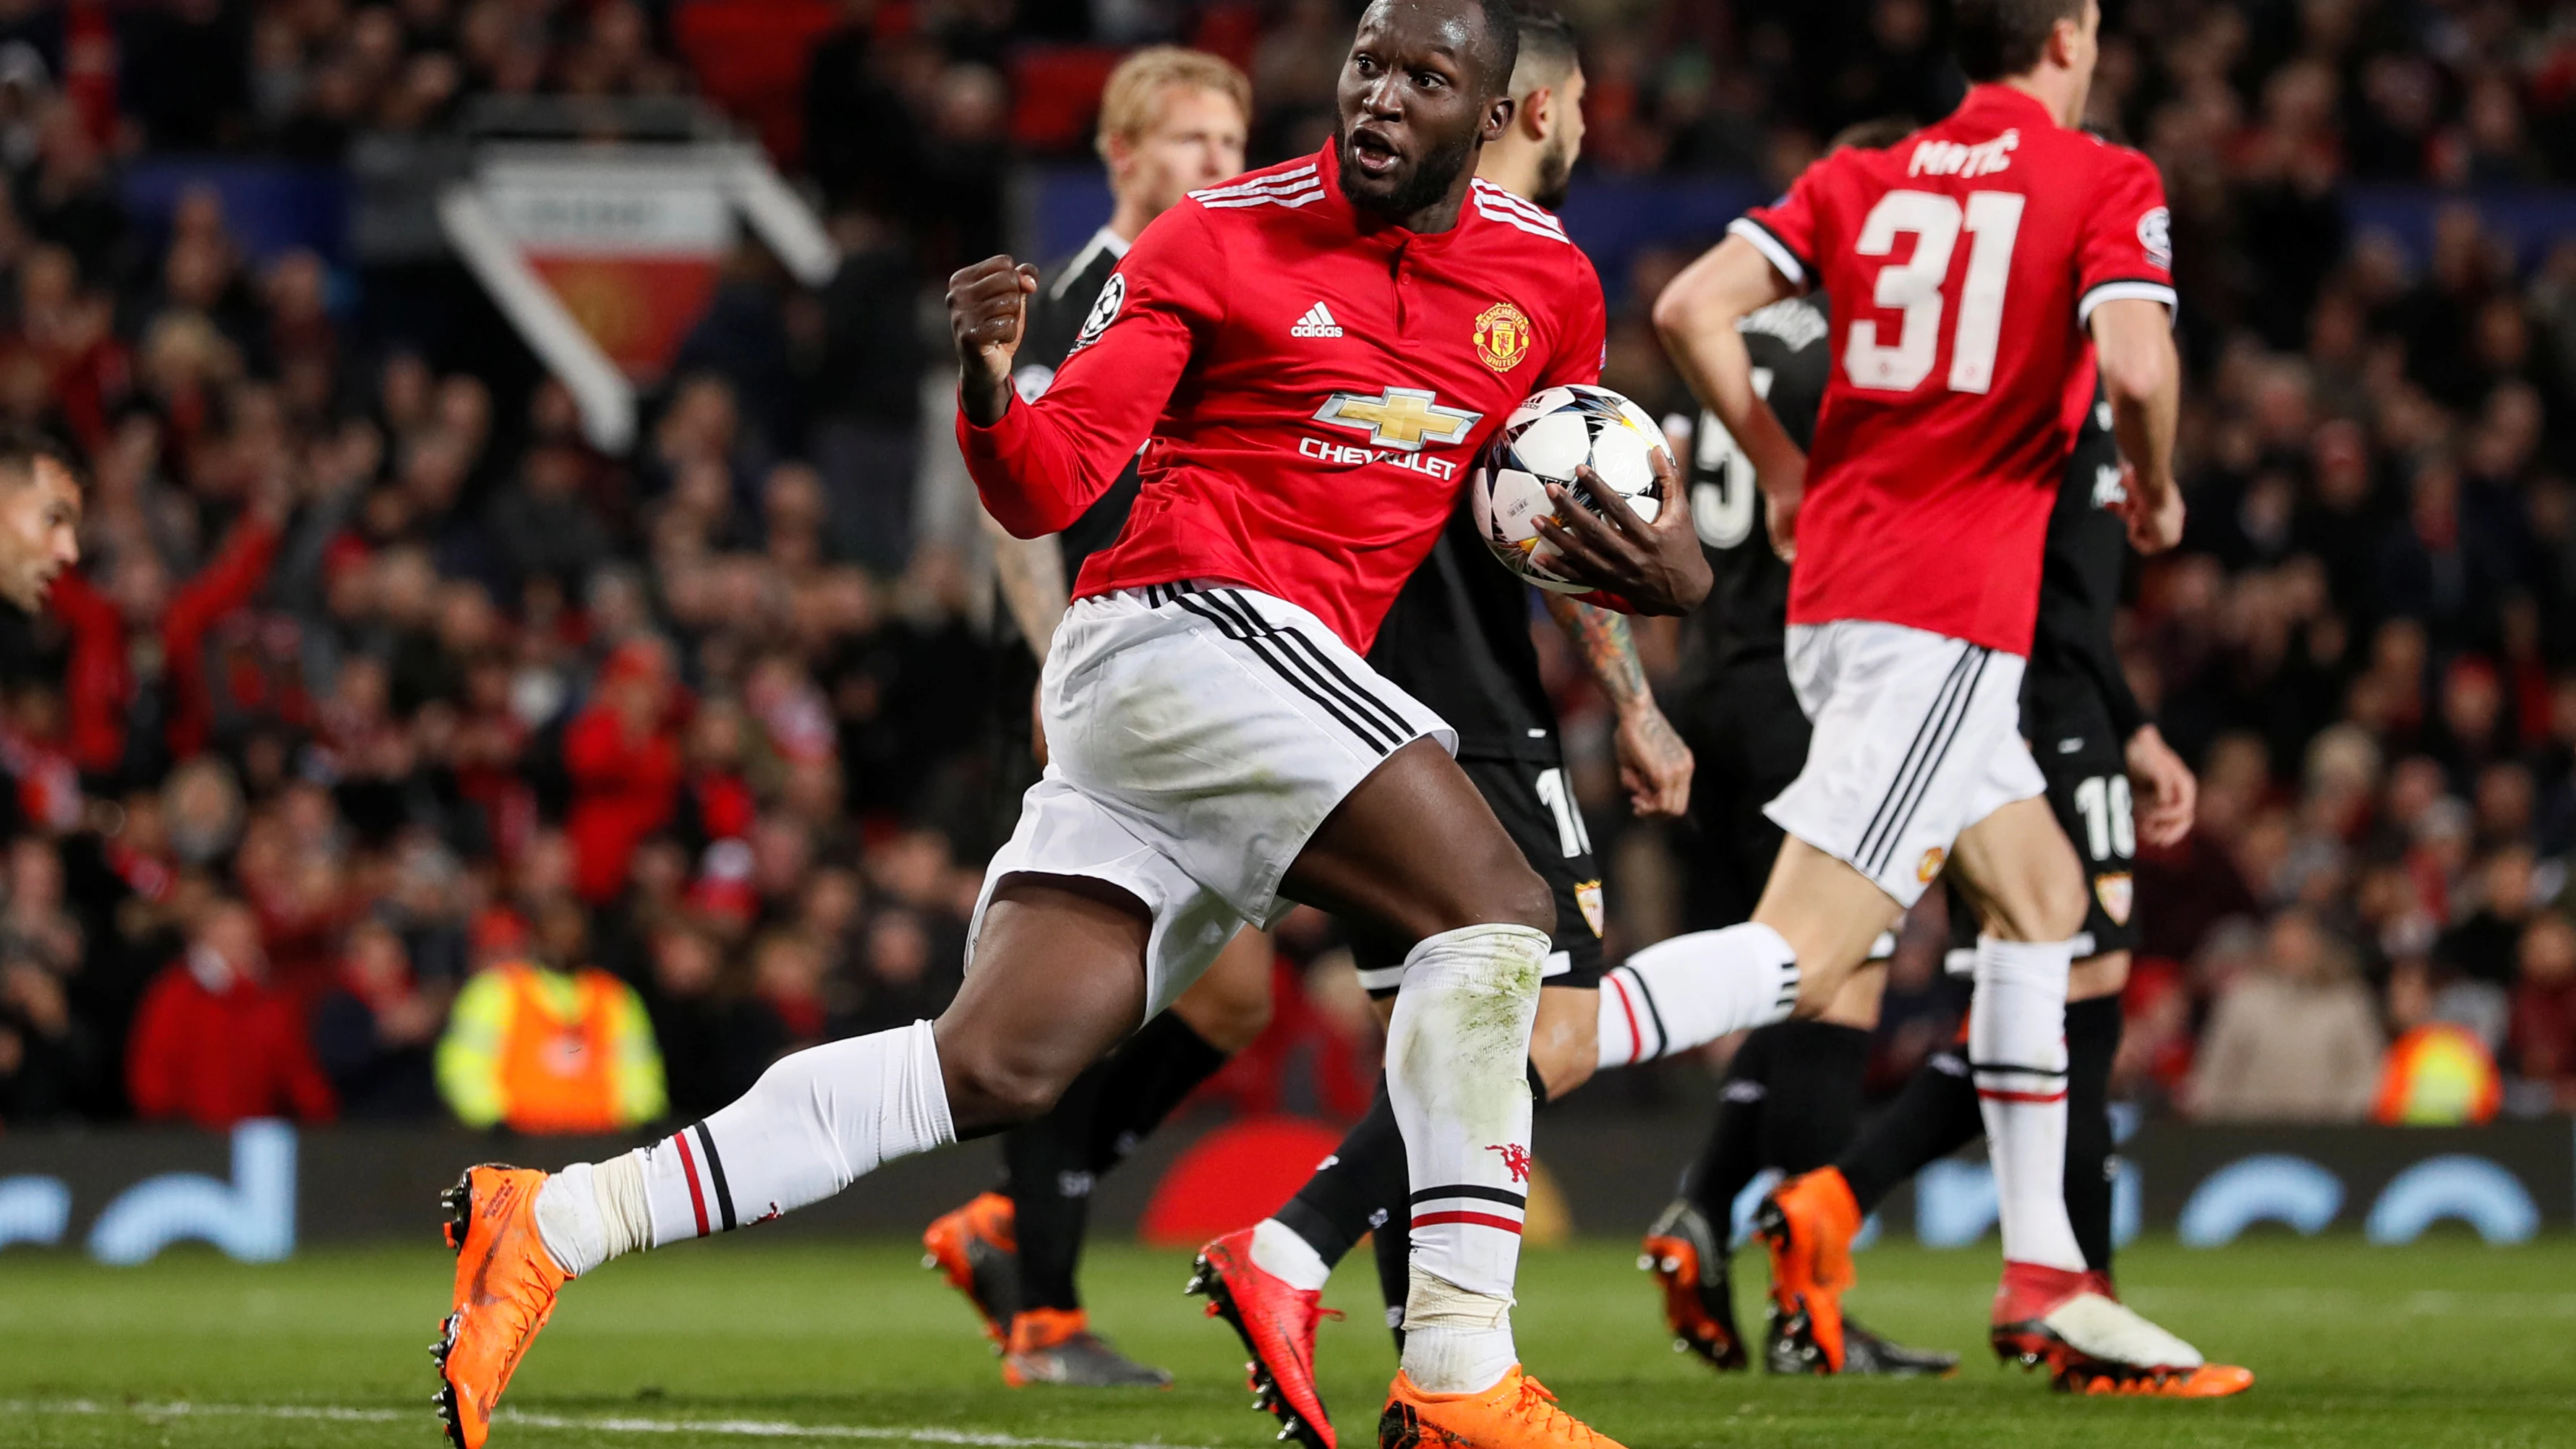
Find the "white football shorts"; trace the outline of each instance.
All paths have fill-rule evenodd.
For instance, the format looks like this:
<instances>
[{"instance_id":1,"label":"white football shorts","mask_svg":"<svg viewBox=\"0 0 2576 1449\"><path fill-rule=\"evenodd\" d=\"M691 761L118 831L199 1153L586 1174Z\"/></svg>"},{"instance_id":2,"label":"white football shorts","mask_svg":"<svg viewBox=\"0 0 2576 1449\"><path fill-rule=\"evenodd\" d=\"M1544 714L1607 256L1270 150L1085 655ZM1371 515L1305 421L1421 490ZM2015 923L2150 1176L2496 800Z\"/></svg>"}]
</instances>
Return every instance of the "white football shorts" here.
<instances>
[{"instance_id":1,"label":"white football shorts","mask_svg":"<svg viewBox=\"0 0 2576 1449\"><path fill-rule=\"evenodd\" d=\"M2019 731L2019 696L2026 663L2023 657L1910 627L1876 621L1848 620L1788 627L1784 651L1790 682L1813 727L1804 768L1764 812L1787 833L1850 864L1908 908L1937 877L1958 834L2008 803L2044 794L2046 782Z\"/></svg>"},{"instance_id":2,"label":"white football shorts","mask_svg":"<svg viewBox=\"0 0 2576 1449\"><path fill-rule=\"evenodd\" d=\"M1386 680L1305 609L1251 588L1205 582L1160 585L1077 599L1058 628L1042 674L1040 707L1051 763L1025 797L1016 832L989 862L968 937L968 958L996 884L1017 872L1099 879L1135 895L1153 914L1147 962L1149 1015L1169 1005L1200 976L1243 922L1269 927L1290 908L1277 894L1283 876L1329 813L1396 748L1427 735L1454 752L1456 735L1435 713Z\"/></svg>"}]
</instances>

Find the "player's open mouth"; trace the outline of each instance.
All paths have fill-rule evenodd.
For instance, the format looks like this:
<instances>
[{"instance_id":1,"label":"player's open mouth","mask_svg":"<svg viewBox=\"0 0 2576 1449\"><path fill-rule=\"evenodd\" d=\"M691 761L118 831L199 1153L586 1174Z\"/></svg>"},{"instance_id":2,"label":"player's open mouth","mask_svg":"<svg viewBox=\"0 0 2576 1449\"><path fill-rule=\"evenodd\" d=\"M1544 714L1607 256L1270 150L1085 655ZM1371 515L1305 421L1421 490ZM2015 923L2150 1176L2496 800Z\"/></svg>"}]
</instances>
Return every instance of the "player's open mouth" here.
<instances>
[{"instance_id":1,"label":"player's open mouth","mask_svg":"<svg viewBox=\"0 0 2576 1449\"><path fill-rule=\"evenodd\" d=\"M1383 177L1394 169L1400 158L1394 147L1376 131L1363 128L1352 132L1348 149L1353 164L1365 174L1374 177Z\"/></svg>"}]
</instances>

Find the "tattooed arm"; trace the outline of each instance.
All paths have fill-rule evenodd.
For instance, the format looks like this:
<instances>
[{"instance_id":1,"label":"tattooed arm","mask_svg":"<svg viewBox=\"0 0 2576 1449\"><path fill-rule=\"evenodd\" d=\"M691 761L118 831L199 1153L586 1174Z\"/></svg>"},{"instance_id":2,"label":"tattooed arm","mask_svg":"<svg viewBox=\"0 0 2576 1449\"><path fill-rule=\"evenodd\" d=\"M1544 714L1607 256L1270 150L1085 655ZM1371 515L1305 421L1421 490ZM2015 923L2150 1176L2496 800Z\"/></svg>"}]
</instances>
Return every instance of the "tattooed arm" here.
<instances>
[{"instance_id":1,"label":"tattooed arm","mask_svg":"<svg viewBox=\"0 0 2576 1449\"><path fill-rule=\"evenodd\" d=\"M1630 792L1634 813L1645 818L1677 818L1687 809L1694 763L1690 751L1654 702L1625 616L1582 603L1562 594L1542 592L1546 608L1575 645L1618 716L1615 742L1623 783Z\"/></svg>"},{"instance_id":2,"label":"tattooed arm","mask_svg":"<svg viewBox=\"0 0 2576 1449\"><path fill-rule=\"evenodd\" d=\"M1041 665L1046 659L1055 630L1069 606L1069 592L1060 545L1055 534L1024 540L1009 536L989 514L983 514L984 527L994 543L996 580L1007 611Z\"/></svg>"},{"instance_id":3,"label":"tattooed arm","mask_svg":"<svg viewBox=\"0 0 2576 1449\"><path fill-rule=\"evenodd\" d=\"M978 509L994 545L996 578L1005 607L1041 666L1047 658L1056 629L1069 607L1069 590L1058 536L1052 534L1025 540L1010 536L990 514ZM1031 740L1033 757L1041 767L1050 760L1038 694L1033 691L1031 703Z\"/></svg>"}]
</instances>

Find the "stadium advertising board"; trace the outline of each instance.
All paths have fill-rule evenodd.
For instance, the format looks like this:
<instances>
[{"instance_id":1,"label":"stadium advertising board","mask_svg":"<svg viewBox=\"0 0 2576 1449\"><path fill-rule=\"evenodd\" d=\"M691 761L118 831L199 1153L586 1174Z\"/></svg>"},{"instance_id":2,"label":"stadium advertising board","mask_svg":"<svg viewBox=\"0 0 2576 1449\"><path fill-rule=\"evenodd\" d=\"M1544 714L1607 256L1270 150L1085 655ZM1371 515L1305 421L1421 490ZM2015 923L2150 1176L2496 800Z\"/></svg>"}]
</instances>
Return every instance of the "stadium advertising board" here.
<instances>
[{"instance_id":1,"label":"stadium advertising board","mask_svg":"<svg viewBox=\"0 0 2576 1449\"><path fill-rule=\"evenodd\" d=\"M276 1261L303 1242L420 1238L438 1193L462 1164L492 1158L554 1163L606 1156L627 1143L587 1139L501 1142L456 1131L345 1128L304 1132L280 1122L249 1122L225 1136L170 1131L0 1138L0 1252L35 1247L84 1250L107 1263L141 1263L177 1242L205 1242L242 1261ZM2203 1127L2156 1123L2123 1144L2115 1223L2120 1236L2169 1231L2191 1246L2220 1246L2250 1231L2353 1232L2383 1246L2407 1243L2439 1224L2461 1225L2492 1242L2513 1242L2576 1222L2576 1120L2549 1118L2470 1129ZM1541 1128L1537 1159L1579 1233L1633 1233L1664 1197L1689 1125L1681 1119L1577 1120L1571 1115ZM860 1188L763 1231L799 1236L916 1232L926 1215L991 1183L996 1159L989 1144L894 1163ZM1174 1134L1103 1183L1095 1203L1102 1232L1129 1231L1191 1182L1225 1182L1228 1152L1262 1153L1279 1124L1254 1122ZM1991 1235L1995 1191L1980 1157L1936 1162L1911 1195L1893 1199L1872 1233L1912 1234L1932 1246L1967 1246ZM1258 1217L1276 1202L1201 1206Z\"/></svg>"}]
</instances>

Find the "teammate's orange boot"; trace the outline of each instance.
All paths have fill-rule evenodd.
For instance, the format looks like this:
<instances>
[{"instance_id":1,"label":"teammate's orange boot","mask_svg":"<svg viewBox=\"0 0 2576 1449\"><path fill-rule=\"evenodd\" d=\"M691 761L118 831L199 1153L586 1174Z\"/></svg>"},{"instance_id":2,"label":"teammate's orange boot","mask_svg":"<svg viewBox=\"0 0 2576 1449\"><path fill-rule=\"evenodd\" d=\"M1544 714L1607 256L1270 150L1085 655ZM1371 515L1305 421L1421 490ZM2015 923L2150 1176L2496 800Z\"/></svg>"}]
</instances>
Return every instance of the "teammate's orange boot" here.
<instances>
[{"instance_id":1,"label":"teammate's orange boot","mask_svg":"<svg viewBox=\"0 0 2576 1449\"><path fill-rule=\"evenodd\" d=\"M1429 1394L1420 1389L1399 1369L1379 1424L1379 1449L1623 1449L1618 1443L1559 1409L1554 1395L1516 1364L1493 1388L1473 1394Z\"/></svg>"},{"instance_id":2,"label":"teammate's orange boot","mask_svg":"<svg viewBox=\"0 0 2576 1449\"><path fill-rule=\"evenodd\" d=\"M2198 1350L2120 1303L2105 1276L2007 1260L1995 1300L1990 1339L1999 1357L2050 1370L2052 1386L2060 1391L2095 1395L2224 1398L2250 1387L2254 1376L2240 1367L2207 1364Z\"/></svg>"},{"instance_id":3,"label":"teammate's orange boot","mask_svg":"<svg viewBox=\"0 0 2576 1449\"><path fill-rule=\"evenodd\" d=\"M1251 1357L1246 1369L1255 1407L1273 1414L1281 1424L1279 1439L1293 1439L1310 1449L1335 1449L1336 1437L1314 1379L1314 1348L1318 1321L1340 1313L1321 1307L1320 1291L1299 1289L1257 1266L1252 1256L1253 1229L1247 1228L1216 1238L1200 1248L1186 1292L1208 1297L1207 1315L1221 1318L1236 1330Z\"/></svg>"},{"instance_id":4,"label":"teammate's orange boot","mask_svg":"<svg viewBox=\"0 0 2576 1449\"><path fill-rule=\"evenodd\" d=\"M2060 1391L2095 1396L2159 1397L2190 1399L2226 1398L2249 1390L2255 1380L2251 1370L2238 1366L2205 1363L2187 1372L2142 1378L2072 1370L2056 1375L2052 1385Z\"/></svg>"},{"instance_id":5,"label":"teammate's orange boot","mask_svg":"<svg viewBox=\"0 0 2576 1449\"><path fill-rule=\"evenodd\" d=\"M2140 1347L2125 1350L2129 1356L2156 1360L2142 1365L2075 1351L2060 1342L2052 1353L2043 1347L2039 1356L2052 1361L2052 1387L2059 1391L2094 1396L2162 1397L2196 1399L2229 1397L2251 1388L2255 1375L2241 1366L2205 1363L2197 1350L2137 1317L2146 1334ZM2135 1318L2119 1301L2116 1289L2106 1273L2087 1271L2079 1281L2082 1293L2105 1300ZM2005 1291L1998 1289L1998 1324L2005 1312L2027 1313L2036 1305L2028 1301L2008 1307ZM2043 1335L2049 1332L2044 1316L2031 1324ZM2007 1264L2007 1288L2013 1274Z\"/></svg>"},{"instance_id":6,"label":"teammate's orange boot","mask_svg":"<svg viewBox=\"0 0 2576 1449\"><path fill-rule=\"evenodd\" d=\"M1000 1192L986 1192L933 1221L921 1236L925 1252L923 1266L941 1271L949 1283L968 1298L997 1354L1006 1351L1019 1300L1014 1203Z\"/></svg>"},{"instance_id":7,"label":"teammate's orange boot","mask_svg":"<svg viewBox=\"0 0 2576 1449\"><path fill-rule=\"evenodd\" d=\"M1764 1198L1756 1215L1756 1228L1769 1250L1772 1275L1771 1293L1778 1331L1813 1373L1841 1373L1846 1353L1840 1298L1855 1282L1849 1247L1863 1220L1854 1195L1839 1169L1829 1166L1786 1181Z\"/></svg>"},{"instance_id":8,"label":"teammate's orange boot","mask_svg":"<svg viewBox=\"0 0 2576 1449\"><path fill-rule=\"evenodd\" d=\"M489 1435L490 1415L532 1340L549 1319L567 1275L540 1240L535 1217L535 1201L547 1173L488 1164L471 1168L441 1199L447 1213L446 1242L458 1254L451 1313L444 1322L441 1341L431 1347L443 1382L435 1403L454 1449L481 1449Z\"/></svg>"}]
</instances>

